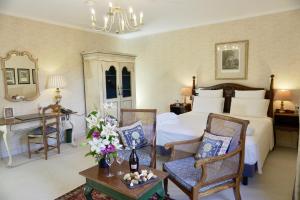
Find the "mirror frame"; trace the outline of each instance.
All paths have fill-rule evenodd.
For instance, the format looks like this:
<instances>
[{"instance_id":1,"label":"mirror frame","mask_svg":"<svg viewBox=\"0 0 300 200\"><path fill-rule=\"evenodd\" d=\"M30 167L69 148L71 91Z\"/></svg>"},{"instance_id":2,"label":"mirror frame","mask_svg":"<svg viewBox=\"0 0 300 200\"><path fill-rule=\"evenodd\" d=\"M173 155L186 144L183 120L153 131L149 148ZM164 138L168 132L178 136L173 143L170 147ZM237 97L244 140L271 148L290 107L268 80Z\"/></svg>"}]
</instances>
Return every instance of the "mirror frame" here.
<instances>
[{"instance_id":1,"label":"mirror frame","mask_svg":"<svg viewBox=\"0 0 300 200\"><path fill-rule=\"evenodd\" d=\"M38 69L39 71L38 64L38 59L33 57L33 56L30 52L26 51L10 50L3 59L3 57L0 57L1 63L1 68L3 75L4 87L5 95L5 99L9 101L16 102L20 102L17 100L15 100L8 96L8 87L5 72L5 62L10 59L13 55L20 56L27 56L28 59L33 62L35 67L36 73L36 95L32 97L28 98L26 98L23 100L21 101L32 101L39 97L40 95L39 86Z\"/></svg>"}]
</instances>

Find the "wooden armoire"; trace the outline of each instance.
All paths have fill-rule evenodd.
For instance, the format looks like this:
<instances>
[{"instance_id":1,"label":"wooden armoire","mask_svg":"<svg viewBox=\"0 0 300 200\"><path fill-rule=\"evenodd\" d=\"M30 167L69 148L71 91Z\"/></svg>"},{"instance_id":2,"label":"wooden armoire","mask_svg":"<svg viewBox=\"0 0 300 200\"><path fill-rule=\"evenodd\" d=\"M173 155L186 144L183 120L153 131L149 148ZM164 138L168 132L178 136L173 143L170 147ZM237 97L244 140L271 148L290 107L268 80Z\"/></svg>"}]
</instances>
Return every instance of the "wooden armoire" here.
<instances>
[{"instance_id":1,"label":"wooden armoire","mask_svg":"<svg viewBox=\"0 0 300 200\"><path fill-rule=\"evenodd\" d=\"M91 111L96 109L101 111L103 114L103 107L104 103L113 103L114 107L110 114L119 119L120 115L120 108L135 108L135 98L136 100L135 91L135 56L127 54L99 51L95 52L83 52L82 55L84 70L85 96L86 110L86 114L90 113Z\"/></svg>"}]
</instances>

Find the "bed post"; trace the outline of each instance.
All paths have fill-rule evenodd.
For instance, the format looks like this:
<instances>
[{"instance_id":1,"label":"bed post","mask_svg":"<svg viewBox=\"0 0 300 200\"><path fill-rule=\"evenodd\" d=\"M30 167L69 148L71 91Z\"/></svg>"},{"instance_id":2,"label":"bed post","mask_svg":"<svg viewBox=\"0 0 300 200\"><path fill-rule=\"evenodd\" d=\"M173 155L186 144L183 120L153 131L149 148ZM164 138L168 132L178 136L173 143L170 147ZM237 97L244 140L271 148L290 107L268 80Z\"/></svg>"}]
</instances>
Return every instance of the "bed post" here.
<instances>
[{"instance_id":1,"label":"bed post","mask_svg":"<svg viewBox=\"0 0 300 200\"><path fill-rule=\"evenodd\" d=\"M195 88L196 90L195 79L197 77L193 76L192 78L193 78L192 92L192 95L196 95Z\"/></svg>"},{"instance_id":2,"label":"bed post","mask_svg":"<svg viewBox=\"0 0 300 200\"><path fill-rule=\"evenodd\" d=\"M269 96L270 100L270 104L268 112L268 116L272 118L273 118L273 112L274 96L274 79L275 75L273 74L269 77L271 77L270 87L269 92L270 90L270 98Z\"/></svg>"}]
</instances>

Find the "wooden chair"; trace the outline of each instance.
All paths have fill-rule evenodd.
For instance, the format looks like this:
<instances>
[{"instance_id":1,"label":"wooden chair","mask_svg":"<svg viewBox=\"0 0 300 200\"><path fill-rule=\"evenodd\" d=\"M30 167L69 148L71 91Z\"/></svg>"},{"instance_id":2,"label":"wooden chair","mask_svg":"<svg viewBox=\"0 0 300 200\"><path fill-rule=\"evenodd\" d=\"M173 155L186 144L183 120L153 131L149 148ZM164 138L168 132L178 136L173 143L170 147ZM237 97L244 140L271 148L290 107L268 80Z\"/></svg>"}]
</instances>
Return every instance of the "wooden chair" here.
<instances>
[{"instance_id":1,"label":"wooden chair","mask_svg":"<svg viewBox=\"0 0 300 200\"><path fill-rule=\"evenodd\" d=\"M141 121L144 129L145 137L147 140L147 144L145 147L137 149L137 152L139 159L140 164L143 165L148 166L152 168L156 168L156 118L157 110L155 109L121 109L120 122L120 126L127 126L132 124L138 121ZM131 152L131 150L123 150L119 152L122 153L125 159L128 160Z\"/></svg>"},{"instance_id":2,"label":"wooden chair","mask_svg":"<svg viewBox=\"0 0 300 200\"><path fill-rule=\"evenodd\" d=\"M39 151L44 149L45 158L47 161L48 155L48 151L57 148L58 152L59 155L60 151L60 129L59 125L60 117L60 110L61 106L57 104L53 104L55 105L50 105L42 109L42 121L41 126L35 129L28 134L28 150L29 158L31 158L31 153L30 144L33 143L38 144L42 144L43 146L39 149L34 152L39 152ZM48 144L48 139L52 139L56 140L56 146Z\"/></svg>"},{"instance_id":3,"label":"wooden chair","mask_svg":"<svg viewBox=\"0 0 300 200\"><path fill-rule=\"evenodd\" d=\"M249 121L239 119L215 114L210 114L207 123L206 131L216 135L233 137L228 149L228 152L224 155L197 160L192 156L176 160L174 160L175 156L175 145L189 145L201 142L202 138L198 138L192 140L169 143L165 145L165 149L171 149L171 161L163 164L163 170L169 173L169 179L173 182L193 200L197 200L200 197L212 194L226 189L233 188L235 199L240 200L241 199L240 190L240 182L244 166L244 155L246 131ZM167 193L168 181L166 178L164 184Z\"/></svg>"}]
</instances>

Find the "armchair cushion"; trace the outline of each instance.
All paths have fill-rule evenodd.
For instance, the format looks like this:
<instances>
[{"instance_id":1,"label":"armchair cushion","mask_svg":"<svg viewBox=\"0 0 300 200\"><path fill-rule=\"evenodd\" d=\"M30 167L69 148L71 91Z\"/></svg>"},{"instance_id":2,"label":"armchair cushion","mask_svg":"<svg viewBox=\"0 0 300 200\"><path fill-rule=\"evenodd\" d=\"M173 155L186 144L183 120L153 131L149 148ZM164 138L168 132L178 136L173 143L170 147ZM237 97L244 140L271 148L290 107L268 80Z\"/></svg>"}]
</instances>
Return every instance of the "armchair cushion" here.
<instances>
[{"instance_id":1,"label":"armchair cushion","mask_svg":"<svg viewBox=\"0 0 300 200\"><path fill-rule=\"evenodd\" d=\"M168 172L170 177L174 178L175 180L188 190L192 192L192 187L193 187L198 184L199 180L200 180L202 171L201 170L194 167L195 159L194 157L188 157L186 158L185 158L168 162L163 165L164 170ZM199 192L204 192L215 187L221 186L222 185L226 183L233 182L231 179L213 184L203 187L199 189Z\"/></svg>"},{"instance_id":2,"label":"armchair cushion","mask_svg":"<svg viewBox=\"0 0 300 200\"><path fill-rule=\"evenodd\" d=\"M132 146L132 142L134 139L136 146L136 148L140 148L146 145L147 143L147 139L146 141L144 132L141 120L131 125L119 128L119 132L123 145L127 148L131 148Z\"/></svg>"},{"instance_id":3,"label":"armchair cushion","mask_svg":"<svg viewBox=\"0 0 300 200\"><path fill-rule=\"evenodd\" d=\"M137 155L138 155L139 160L139 164L141 165L150 166L151 160L151 146L147 146L136 150ZM131 150L126 149L124 150L119 150L118 153L122 155L123 155L124 159L128 161L129 159L130 153L131 155Z\"/></svg>"},{"instance_id":4,"label":"armchair cushion","mask_svg":"<svg viewBox=\"0 0 300 200\"><path fill-rule=\"evenodd\" d=\"M229 146L232 139L232 137L221 136L212 134L205 131L203 139L199 146L198 151L196 154L195 158L198 159L204 158L217 156L220 155L224 155L227 151Z\"/></svg>"}]
</instances>

